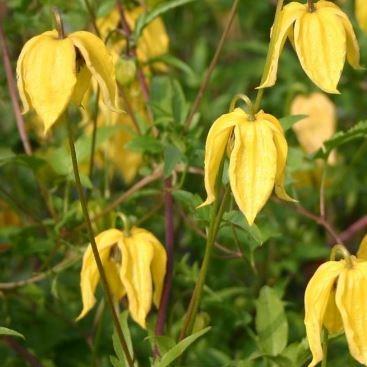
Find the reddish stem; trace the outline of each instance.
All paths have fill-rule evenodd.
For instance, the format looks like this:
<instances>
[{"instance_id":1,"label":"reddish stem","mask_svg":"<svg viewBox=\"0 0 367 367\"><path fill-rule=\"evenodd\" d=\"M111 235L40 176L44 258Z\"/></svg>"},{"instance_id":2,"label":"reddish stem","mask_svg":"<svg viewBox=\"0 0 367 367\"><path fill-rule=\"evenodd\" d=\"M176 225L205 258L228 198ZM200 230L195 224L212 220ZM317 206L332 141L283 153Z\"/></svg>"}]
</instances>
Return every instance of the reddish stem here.
<instances>
[{"instance_id":1,"label":"reddish stem","mask_svg":"<svg viewBox=\"0 0 367 367\"><path fill-rule=\"evenodd\" d=\"M164 180L164 193L165 215L165 241L168 259L167 264L166 274L164 284L158 315L155 332L156 332L156 335L163 335L169 301L172 285L173 271L174 249L174 224L173 220L174 212L172 192L172 177L169 177Z\"/></svg>"},{"instance_id":2,"label":"reddish stem","mask_svg":"<svg viewBox=\"0 0 367 367\"><path fill-rule=\"evenodd\" d=\"M19 104L16 84L12 69L9 53L8 47L6 41L6 37L2 25L2 21L0 18L0 44L2 52L3 58L3 62L6 76L7 80L8 88L12 103L12 105L20 138L22 142L24 150L27 155L32 155L32 150L25 127L24 121Z\"/></svg>"},{"instance_id":3,"label":"reddish stem","mask_svg":"<svg viewBox=\"0 0 367 367\"><path fill-rule=\"evenodd\" d=\"M43 366L39 360L30 352L28 350L12 337L8 336L4 336L3 338L4 342L20 356L29 366L36 367L43 367Z\"/></svg>"},{"instance_id":4,"label":"reddish stem","mask_svg":"<svg viewBox=\"0 0 367 367\"><path fill-rule=\"evenodd\" d=\"M359 219L351 225L345 230L340 234L340 239L345 242L352 238L356 233L366 228L367 226L367 214Z\"/></svg>"}]
</instances>

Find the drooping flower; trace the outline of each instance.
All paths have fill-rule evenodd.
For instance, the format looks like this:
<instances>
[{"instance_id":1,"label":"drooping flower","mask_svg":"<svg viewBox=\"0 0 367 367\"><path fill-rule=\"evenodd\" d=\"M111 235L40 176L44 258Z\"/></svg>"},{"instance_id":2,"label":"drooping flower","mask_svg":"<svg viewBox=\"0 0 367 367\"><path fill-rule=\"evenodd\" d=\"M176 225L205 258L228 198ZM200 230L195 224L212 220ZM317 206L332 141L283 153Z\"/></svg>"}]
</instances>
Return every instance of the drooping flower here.
<instances>
[{"instance_id":1,"label":"drooping flower","mask_svg":"<svg viewBox=\"0 0 367 367\"><path fill-rule=\"evenodd\" d=\"M118 112L118 97L114 66L111 56L101 39L89 32L83 31L74 32L60 40L57 30L51 30L30 39L24 46L18 58L17 67L18 89L24 108L24 114L33 108L42 120L45 133L57 120L71 101L79 105L90 84L91 76L96 80L100 88L102 97L105 103L110 109Z\"/></svg>"},{"instance_id":2,"label":"drooping flower","mask_svg":"<svg viewBox=\"0 0 367 367\"><path fill-rule=\"evenodd\" d=\"M169 49L169 38L164 24L162 19L158 17L152 21L146 26L138 40L136 47L137 57L140 63L144 64L160 56L167 54ZM118 27L120 20L120 15L118 10L115 7L109 14L97 20L97 25L103 37L107 37L111 32L112 43L112 48L119 56L126 47L126 38L113 35L112 32ZM145 11L143 7L139 6L125 12L126 21L131 29L134 29L137 20ZM161 62L154 62L153 66L160 71L166 71L167 68L165 64Z\"/></svg>"},{"instance_id":3,"label":"drooping flower","mask_svg":"<svg viewBox=\"0 0 367 367\"><path fill-rule=\"evenodd\" d=\"M303 69L310 79L321 89L329 93L339 93L337 87L346 59L352 67L358 69L360 57L359 46L351 23L346 14L335 4L329 1L320 0L313 5L314 9L310 9L309 5L296 2L292 2L286 5L281 11L278 24L274 25L273 29L274 45L271 56L271 65L264 81L259 88L269 87L275 84L277 73L279 57L288 35L295 49Z\"/></svg>"},{"instance_id":4,"label":"drooping flower","mask_svg":"<svg viewBox=\"0 0 367 367\"><path fill-rule=\"evenodd\" d=\"M312 154L319 150L323 146L324 142L332 137L336 130L336 108L332 101L324 94L319 92L315 92L308 96L299 95L292 101L290 111L291 115L305 115L308 116L293 125L293 129L301 146L307 154ZM335 163L336 157L335 152L332 152L328 159L330 164Z\"/></svg>"},{"instance_id":5,"label":"drooping flower","mask_svg":"<svg viewBox=\"0 0 367 367\"><path fill-rule=\"evenodd\" d=\"M145 328L147 315L153 303L159 307L166 269L166 253L164 247L154 235L145 229L133 227L128 234L116 229L109 229L99 234L95 239L113 298L117 302L126 295L129 306L129 311L132 317L141 327ZM100 277L90 244L84 254L80 280L83 305L83 309L78 318L79 320L86 315L94 305L96 301L94 296Z\"/></svg>"},{"instance_id":6,"label":"drooping flower","mask_svg":"<svg viewBox=\"0 0 367 367\"><path fill-rule=\"evenodd\" d=\"M202 206L210 204L215 201L215 185L220 165L228 145L234 145L229 155L229 178L232 192L238 206L251 226L256 216L265 204L274 189L277 196L281 199L291 201L284 188L284 177L288 146L281 125L275 117L262 111L257 113L252 121L249 115L240 108L236 108L233 112L221 116L213 124L207 136L205 151L205 188L208 196ZM233 134L233 143L231 140Z\"/></svg>"},{"instance_id":7,"label":"drooping flower","mask_svg":"<svg viewBox=\"0 0 367 367\"><path fill-rule=\"evenodd\" d=\"M367 4L365 0L356 0L355 3L355 12L358 23L361 29L365 32L367 32Z\"/></svg>"},{"instance_id":8,"label":"drooping flower","mask_svg":"<svg viewBox=\"0 0 367 367\"><path fill-rule=\"evenodd\" d=\"M308 341L313 358L308 367L316 366L323 359L323 350L321 344L321 333L324 326L331 335L344 331L345 333L351 355L361 364L367 365L367 296L366 292L367 286L367 236L365 236L360 246L357 257L353 256L337 261L328 261L319 267L308 284L305 293L305 323Z\"/></svg>"}]
</instances>

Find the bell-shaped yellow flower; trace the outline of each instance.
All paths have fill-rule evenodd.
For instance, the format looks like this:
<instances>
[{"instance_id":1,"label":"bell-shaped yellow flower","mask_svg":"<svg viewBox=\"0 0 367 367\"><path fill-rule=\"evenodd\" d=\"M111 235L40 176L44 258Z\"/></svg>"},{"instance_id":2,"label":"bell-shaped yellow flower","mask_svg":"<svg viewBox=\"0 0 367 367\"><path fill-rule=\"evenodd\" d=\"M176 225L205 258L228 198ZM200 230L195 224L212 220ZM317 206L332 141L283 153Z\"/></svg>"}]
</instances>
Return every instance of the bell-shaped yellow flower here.
<instances>
[{"instance_id":1,"label":"bell-shaped yellow flower","mask_svg":"<svg viewBox=\"0 0 367 367\"><path fill-rule=\"evenodd\" d=\"M24 45L17 62L18 90L26 113L32 107L42 120L45 133L57 120L66 108L71 100L79 105L90 83L91 75L97 81L105 104L112 110L118 111L118 97L114 66L111 56L101 39L91 33L84 31L73 32L61 40L56 29L32 38Z\"/></svg>"},{"instance_id":2,"label":"bell-shaped yellow flower","mask_svg":"<svg viewBox=\"0 0 367 367\"><path fill-rule=\"evenodd\" d=\"M169 38L164 24L162 19L158 17L148 24L143 31L137 43L136 47L138 60L143 64L148 62L157 57L167 54L169 49ZM118 10L115 7L111 12L104 17L102 17L97 20L97 25L103 37L106 37L118 27L120 20L120 15ZM139 6L125 12L126 21L131 29L134 29L138 17L144 13L144 7ZM119 56L126 45L125 38L113 39L112 46ZM154 67L160 71L166 71L167 67L162 62L154 63Z\"/></svg>"},{"instance_id":3,"label":"bell-shaped yellow flower","mask_svg":"<svg viewBox=\"0 0 367 367\"><path fill-rule=\"evenodd\" d=\"M288 3L281 11L278 24L274 25L273 29L274 45L271 56L271 64L267 75L260 88L269 87L275 84L278 66L278 61L287 36L289 36L298 56L303 69L310 79L321 89L329 93L339 93L337 87L346 59L356 69L360 68L359 62L360 58L359 46L352 26L346 14L335 4L331 2L320 0L314 4L314 11L310 10L308 5L295 2Z\"/></svg>"},{"instance_id":4,"label":"bell-shaped yellow flower","mask_svg":"<svg viewBox=\"0 0 367 367\"><path fill-rule=\"evenodd\" d=\"M367 2L364 0L356 0L355 3L355 12L358 23L361 29L365 32L367 32Z\"/></svg>"},{"instance_id":5,"label":"bell-shaped yellow flower","mask_svg":"<svg viewBox=\"0 0 367 367\"><path fill-rule=\"evenodd\" d=\"M129 311L133 319L142 327L146 328L146 318L152 306L152 302L159 307L166 269L166 253L164 247L154 235L148 231L134 226L128 235L118 229L109 229L99 234L96 238L96 242L109 285L113 297L117 302L126 295L129 306ZM90 244L84 254L81 272L81 289L83 305L83 309L78 319L84 317L94 305L96 301L94 296L100 277Z\"/></svg>"},{"instance_id":6,"label":"bell-shaped yellow flower","mask_svg":"<svg viewBox=\"0 0 367 367\"><path fill-rule=\"evenodd\" d=\"M367 304L366 300L367 278L367 235L362 242L357 257L351 256L349 260L329 261L320 266L311 279L307 286L305 294L305 323L308 341L313 358L308 367L316 366L323 359L323 352L321 342L321 334L323 326L332 334L338 333L344 330L351 355L361 364L367 365Z\"/></svg>"},{"instance_id":7,"label":"bell-shaped yellow flower","mask_svg":"<svg viewBox=\"0 0 367 367\"><path fill-rule=\"evenodd\" d=\"M336 108L332 101L324 94L319 92L315 92L308 96L299 95L292 101L290 111L291 115L305 115L308 116L293 125L293 129L301 146L306 153L313 154L321 148L326 140L330 139L335 134L336 128ZM329 164L335 163L336 157L335 152L332 152L329 158Z\"/></svg>"},{"instance_id":8,"label":"bell-shaped yellow flower","mask_svg":"<svg viewBox=\"0 0 367 367\"><path fill-rule=\"evenodd\" d=\"M236 108L233 112L221 116L213 124L207 136L205 151L205 186L208 197L202 206L210 204L215 200L215 185L220 165L228 145L233 146L229 158L229 178L232 192L237 204L251 226L256 216L268 200L274 188L277 196L285 200L293 200L286 193L284 187L284 177L288 146L281 125L275 117L261 111L256 114L254 121L250 119L249 115L240 108ZM231 140L233 134L233 143Z\"/></svg>"}]
</instances>

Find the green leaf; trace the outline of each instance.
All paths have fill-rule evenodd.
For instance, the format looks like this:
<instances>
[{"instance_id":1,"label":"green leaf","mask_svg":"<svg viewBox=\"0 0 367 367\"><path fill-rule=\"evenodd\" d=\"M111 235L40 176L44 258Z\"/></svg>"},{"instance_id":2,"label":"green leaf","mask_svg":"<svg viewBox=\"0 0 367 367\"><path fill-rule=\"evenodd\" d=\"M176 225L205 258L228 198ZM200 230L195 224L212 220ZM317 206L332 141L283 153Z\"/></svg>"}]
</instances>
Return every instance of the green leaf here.
<instances>
[{"instance_id":1,"label":"green leaf","mask_svg":"<svg viewBox=\"0 0 367 367\"><path fill-rule=\"evenodd\" d=\"M145 136L139 136L135 137L129 142L124 146L127 148L136 151L141 152L156 153L160 153L163 149L162 145L157 139L152 136L147 135Z\"/></svg>"},{"instance_id":2,"label":"green leaf","mask_svg":"<svg viewBox=\"0 0 367 367\"><path fill-rule=\"evenodd\" d=\"M164 176L166 177L170 176L176 165L181 161L182 157L181 151L175 146L171 144L170 144L165 148L164 155Z\"/></svg>"},{"instance_id":3,"label":"green leaf","mask_svg":"<svg viewBox=\"0 0 367 367\"><path fill-rule=\"evenodd\" d=\"M321 158L326 159L332 150L340 146L356 139L365 138L367 137L367 121L361 121L350 129L344 132L341 131L336 133L332 138L326 141L321 149L315 153L314 158Z\"/></svg>"},{"instance_id":4,"label":"green leaf","mask_svg":"<svg viewBox=\"0 0 367 367\"><path fill-rule=\"evenodd\" d=\"M4 327L0 327L0 335L6 335L10 336L19 337L23 339L25 339L24 335L14 330Z\"/></svg>"},{"instance_id":5,"label":"green leaf","mask_svg":"<svg viewBox=\"0 0 367 367\"><path fill-rule=\"evenodd\" d=\"M285 131L289 130L293 125L299 121L300 121L307 117L307 115L292 115L281 118L280 120L279 120L284 130Z\"/></svg>"},{"instance_id":6,"label":"green leaf","mask_svg":"<svg viewBox=\"0 0 367 367\"><path fill-rule=\"evenodd\" d=\"M287 344L288 336L288 325L284 309L283 303L277 294L275 290L265 285L261 290L260 293L256 308L256 319L255 321L259 347L264 354L271 356L277 356L283 351Z\"/></svg>"},{"instance_id":7,"label":"green leaf","mask_svg":"<svg viewBox=\"0 0 367 367\"><path fill-rule=\"evenodd\" d=\"M208 332L211 328L212 327L208 327L195 333L187 337L181 341L172 348L165 354L163 355L161 359L154 364L154 367L166 367L168 366L174 361L181 356L188 347L200 337Z\"/></svg>"},{"instance_id":8,"label":"green leaf","mask_svg":"<svg viewBox=\"0 0 367 367\"><path fill-rule=\"evenodd\" d=\"M4 148L0 150L0 166L8 164L15 164L24 166L30 168L30 169L35 171L39 169L40 167L46 163L43 159L34 155L19 154L17 155L13 153L10 149Z\"/></svg>"},{"instance_id":9,"label":"green leaf","mask_svg":"<svg viewBox=\"0 0 367 367\"><path fill-rule=\"evenodd\" d=\"M115 361L113 362L111 357L111 363L114 363L118 362L117 367L125 367L129 365L125 357L125 355L116 332L115 330L112 338L113 346L116 354L118 358L112 359ZM130 355L133 357L133 349L131 336L130 331L128 325L128 311L123 311L120 316L120 323L122 330L124 336L127 344ZM135 362L133 366L138 367L137 362Z\"/></svg>"},{"instance_id":10,"label":"green leaf","mask_svg":"<svg viewBox=\"0 0 367 367\"><path fill-rule=\"evenodd\" d=\"M136 43L137 42L143 31L146 26L156 18L162 15L166 12L177 7L184 5L195 0L172 0L167 2L160 4L155 7L150 11L143 13L137 20L133 34L133 37Z\"/></svg>"}]
</instances>

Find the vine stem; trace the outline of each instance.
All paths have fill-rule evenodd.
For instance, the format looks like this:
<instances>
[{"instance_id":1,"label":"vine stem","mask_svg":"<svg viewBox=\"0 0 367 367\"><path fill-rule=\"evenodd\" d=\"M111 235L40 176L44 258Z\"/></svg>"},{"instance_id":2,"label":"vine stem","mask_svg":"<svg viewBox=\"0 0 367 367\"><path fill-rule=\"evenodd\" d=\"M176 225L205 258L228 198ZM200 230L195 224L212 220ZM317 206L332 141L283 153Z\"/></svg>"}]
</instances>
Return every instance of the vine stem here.
<instances>
[{"instance_id":1,"label":"vine stem","mask_svg":"<svg viewBox=\"0 0 367 367\"><path fill-rule=\"evenodd\" d=\"M164 193L165 215L165 241L167 253L167 266L165 279L160 303L155 331L156 335L163 335L165 322L167 317L167 313L169 301L172 285L173 273L174 251L174 224L173 220L174 212L172 192L172 175L164 180Z\"/></svg>"},{"instance_id":2,"label":"vine stem","mask_svg":"<svg viewBox=\"0 0 367 367\"><path fill-rule=\"evenodd\" d=\"M239 0L234 0L230 12L229 17L222 35L220 40L217 46L215 53L207 70L201 84L197 95L191 109L185 122L185 129L188 130L201 103L202 99L210 81L213 72L217 64L226 39L228 35L238 8Z\"/></svg>"},{"instance_id":3,"label":"vine stem","mask_svg":"<svg viewBox=\"0 0 367 367\"><path fill-rule=\"evenodd\" d=\"M181 340L183 339L192 332L194 324L200 303L206 278L209 267L210 260L219 228L226 206L227 200L229 196L230 190L229 186L227 186L223 195L220 205L218 200L215 201L213 209L213 213L208 233L206 244L204 257L196 284L192 295L187 313L185 318L183 327L181 330L179 338Z\"/></svg>"},{"instance_id":4,"label":"vine stem","mask_svg":"<svg viewBox=\"0 0 367 367\"><path fill-rule=\"evenodd\" d=\"M67 124L69 143L70 151L75 179L77 189L89 237L92 250L100 276L105 294L108 302L117 334L123 351L127 360L129 367L134 367L134 362L132 357L130 354L129 349L120 325L119 318L115 309L112 295L98 250L94 235L85 195L81 182L79 172L72 127L69 119L65 119Z\"/></svg>"},{"instance_id":5,"label":"vine stem","mask_svg":"<svg viewBox=\"0 0 367 367\"><path fill-rule=\"evenodd\" d=\"M277 3L275 16L274 21L274 27L271 38L267 55L260 84L261 86L265 81L265 79L270 69L272 56L275 45L276 38L275 36L279 28L279 20L281 11L283 6L284 0L278 0ZM259 111L261 103L264 93L264 88L258 88L256 99L254 105L254 111L255 113Z\"/></svg>"},{"instance_id":6,"label":"vine stem","mask_svg":"<svg viewBox=\"0 0 367 367\"><path fill-rule=\"evenodd\" d=\"M96 144L97 136L97 125L98 117L99 105L100 89L98 85L97 88L95 99L96 98L92 116L92 120L93 126L92 135L91 150L90 154L89 171L89 178L92 179L94 167L95 157Z\"/></svg>"}]
</instances>

